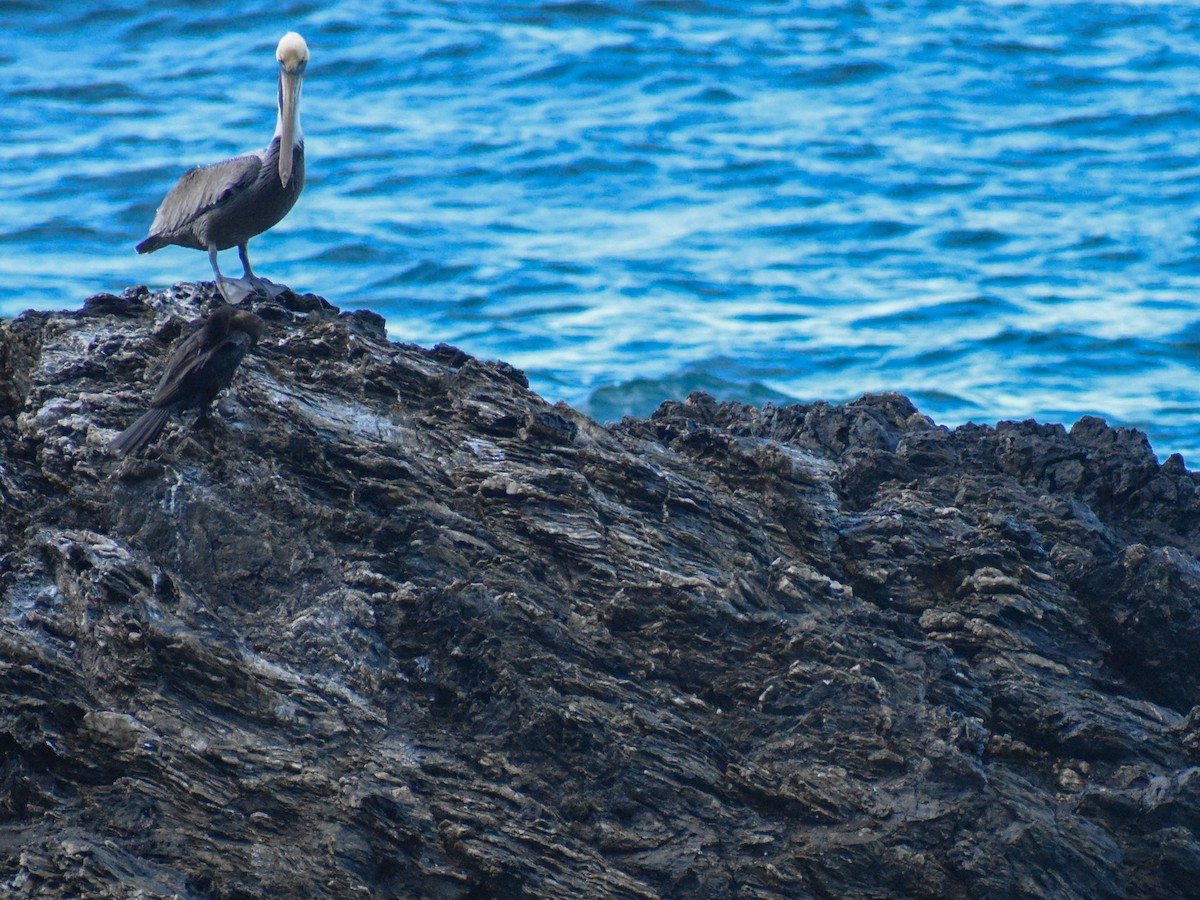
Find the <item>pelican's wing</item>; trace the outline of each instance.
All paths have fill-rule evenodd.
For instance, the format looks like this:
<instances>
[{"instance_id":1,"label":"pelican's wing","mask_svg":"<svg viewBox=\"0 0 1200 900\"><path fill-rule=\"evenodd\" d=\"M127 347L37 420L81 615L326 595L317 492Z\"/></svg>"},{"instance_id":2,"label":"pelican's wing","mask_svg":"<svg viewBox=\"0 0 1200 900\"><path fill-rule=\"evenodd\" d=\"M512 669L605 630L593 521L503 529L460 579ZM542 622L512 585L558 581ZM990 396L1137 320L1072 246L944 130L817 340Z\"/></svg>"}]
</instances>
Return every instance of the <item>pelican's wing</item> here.
<instances>
[{"instance_id":1,"label":"pelican's wing","mask_svg":"<svg viewBox=\"0 0 1200 900\"><path fill-rule=\"evenodd\" d=\"M256 152L235 157L207 166L197 168L187 171L168 193L158 209L150 231L150 236L167 235L185 228L201 215L221 205L234 195L252 184L261 171L262 159Z\"/></svg>"}]
</instances>

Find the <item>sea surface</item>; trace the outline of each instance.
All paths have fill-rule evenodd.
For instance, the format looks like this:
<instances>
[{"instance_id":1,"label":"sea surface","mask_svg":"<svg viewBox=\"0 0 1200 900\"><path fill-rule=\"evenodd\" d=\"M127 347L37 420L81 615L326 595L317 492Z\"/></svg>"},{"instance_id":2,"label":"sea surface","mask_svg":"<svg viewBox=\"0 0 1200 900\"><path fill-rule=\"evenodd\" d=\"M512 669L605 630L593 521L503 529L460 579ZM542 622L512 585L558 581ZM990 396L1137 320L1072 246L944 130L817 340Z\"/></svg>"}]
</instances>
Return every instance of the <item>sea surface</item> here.
<instances>
[{"instance_id":1,"label":"sea surface","mask_svg":"<svg viewBox=\"0 0 1200 900\"><path fill-rule=\"evenodd\" d=\"M522 367L542 396L569 402L606 421L697 389L753 403L851 399L866 391L901 390L941 424L1032 418L1068 424L1088 413L1146 430L1160 459L1175 451L1200 467L1200 6L1164 3L812 2L662 0L562 2L86 2L0 1L0 313L78 306L95 292L212 278L205 253L178 248L135 254L163 195L186 168L266 145L275 125L275 44L287 29L301 32L312 49L301 106L308 164L307 189L287 220L249 245L257 273L349 308L368 307L384 315L395 340L444 343ZM222 267L240 275L236 251L225 252Z\"/></svg>"}]
</instances>

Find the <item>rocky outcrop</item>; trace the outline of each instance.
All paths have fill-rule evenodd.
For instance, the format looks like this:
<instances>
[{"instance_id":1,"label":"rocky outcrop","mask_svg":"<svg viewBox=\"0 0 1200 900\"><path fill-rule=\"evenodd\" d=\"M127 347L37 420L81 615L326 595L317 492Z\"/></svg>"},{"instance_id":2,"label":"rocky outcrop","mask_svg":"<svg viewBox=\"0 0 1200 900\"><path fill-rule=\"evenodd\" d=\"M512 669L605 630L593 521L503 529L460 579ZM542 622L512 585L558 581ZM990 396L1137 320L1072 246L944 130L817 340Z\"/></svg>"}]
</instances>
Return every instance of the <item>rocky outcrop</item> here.
<instances>
[{"instance_id":1,"label":"rocky outcrop","mask_svg":"<svg viewBox=\"0 0 1200 900\"><path fill-rule=\"evenodd\" d=\"M1179 457L1160 465L1142 435L1085 418L1071 429L1031 422L939 428L899 395L871 395L850 404L752 408L697 395L607 428L530 392L520 371L459 352L388 343L381 318L294 294L254 308L269 326L206 426L175 421L141 458L116 460L105 445L144 408L171 342L216 299L209 286L94 296L78 313L28 313L0 326L0 888L36 896L809 897L1187 897L1200 881L1200 492Z\"/></svg>"}]
</instances>

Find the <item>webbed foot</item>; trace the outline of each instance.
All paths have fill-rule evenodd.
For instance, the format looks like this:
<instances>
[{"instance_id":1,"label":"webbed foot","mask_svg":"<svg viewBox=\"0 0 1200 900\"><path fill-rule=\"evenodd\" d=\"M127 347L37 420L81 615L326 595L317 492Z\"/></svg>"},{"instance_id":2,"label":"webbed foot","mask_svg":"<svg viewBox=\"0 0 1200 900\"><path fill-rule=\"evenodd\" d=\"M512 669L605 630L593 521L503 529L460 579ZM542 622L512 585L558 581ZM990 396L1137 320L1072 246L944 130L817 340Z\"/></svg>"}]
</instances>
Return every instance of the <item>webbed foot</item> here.
<instances>
[{"instance_id":1,"label":"webbed foot","mask_svg":"<svg viewBox=\"0 0 1200 900\"><path fill-rule=\"evenodd\" d=\"M258 292L257 286L245 279L223 278L216 284L228 304L236 305L249 296Z\"/></svg>"},{"instance_id":2,"label":"webbed foot","mask_svg":"<svg viewBox=\"0 0 1200 900\"><path fill-rule=\"evenodd\" d=\"M284 293L291 289L284 285L278 285L274 283L255 275L251 275L249 279L257 291L263 295L266 299L272 300L276 300Z\"/></svg>"}]
</instances>

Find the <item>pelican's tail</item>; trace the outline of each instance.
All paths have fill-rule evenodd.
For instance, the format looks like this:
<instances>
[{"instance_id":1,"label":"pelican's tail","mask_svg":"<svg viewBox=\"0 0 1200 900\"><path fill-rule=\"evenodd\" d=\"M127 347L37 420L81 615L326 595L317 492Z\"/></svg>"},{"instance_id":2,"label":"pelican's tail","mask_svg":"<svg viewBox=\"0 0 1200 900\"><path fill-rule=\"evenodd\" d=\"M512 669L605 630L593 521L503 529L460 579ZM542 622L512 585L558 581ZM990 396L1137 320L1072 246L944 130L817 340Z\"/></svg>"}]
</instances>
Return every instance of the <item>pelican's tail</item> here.
<instances>
[{"instance_id":1,"label":"pelican's tail","mask_svg":"<svg viewBox=\"0 0 1200 900\"><path fill-rule=\"evenodd\" d=\"M136 245L136 251L140 254L151 253L167 245L171 242L165 239L161 234L152 234Z\"/></svg>"},{"instance_id":2,"label":"pelican's tail","mask_svg":"<svg viewBox=\"0 0 1200 900\"><path fill-rule=\"evenodd\" d=\"M120 455L130 455L138 453L156 439L163 429L171 413L170 409L152 408L144 414L128 428L115 438L109 445L110 450Z\"/></svg>"}]
</instances>

